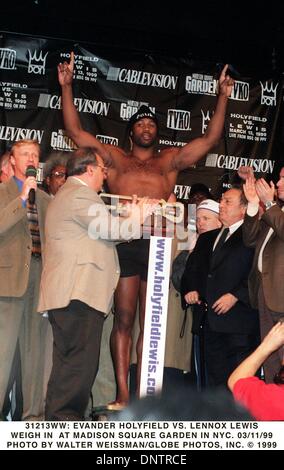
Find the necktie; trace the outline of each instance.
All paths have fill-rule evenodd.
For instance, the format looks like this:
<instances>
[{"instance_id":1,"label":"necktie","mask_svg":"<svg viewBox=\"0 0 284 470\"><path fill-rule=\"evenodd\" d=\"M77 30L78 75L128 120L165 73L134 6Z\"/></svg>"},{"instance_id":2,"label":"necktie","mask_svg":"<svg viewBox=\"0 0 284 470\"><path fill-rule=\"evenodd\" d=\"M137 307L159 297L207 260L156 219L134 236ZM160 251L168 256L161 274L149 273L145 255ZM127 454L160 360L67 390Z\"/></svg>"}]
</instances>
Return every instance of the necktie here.
<instances>
[{"instance_id":1,"label":"necktie","mask_svg":"<svg viewBox=\"0 0 284 470\"><path fill-rule=\"evenodd\" d=\"M32 242L32 255L36 257L40 257L41 255L41 244L39 227L38 222L38 215L37 208L36 204L31 204L27 201L27 214L29 229L31 234Z\"/></svg>"},{"instance_id":2,"label":"necktie","mask_svg":"<svg viewBox=\"0 0 284 470\"><path fill-rule=\"evenodd\" d=\"M225 242L229 232L229 228L224 228L219 239L215 248L212 254L211 262L215 264L220 254L222 246L223 246Z\"/></svg>"}]
</instances>

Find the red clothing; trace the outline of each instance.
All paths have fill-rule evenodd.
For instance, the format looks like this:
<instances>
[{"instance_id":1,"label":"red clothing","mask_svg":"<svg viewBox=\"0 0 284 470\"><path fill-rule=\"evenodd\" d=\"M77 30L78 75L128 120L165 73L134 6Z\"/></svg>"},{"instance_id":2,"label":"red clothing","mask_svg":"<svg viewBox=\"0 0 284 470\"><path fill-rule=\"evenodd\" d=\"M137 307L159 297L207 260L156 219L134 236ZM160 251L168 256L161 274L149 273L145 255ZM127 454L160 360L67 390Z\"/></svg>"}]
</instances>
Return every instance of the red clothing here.
<instances>
[{"instance_id":1,"label":"red clothing","mask_svg":"<svg viewBox=\"0 0 284 470\"><path fill-rule=\"evenodd\" d=\"M267 384L256 377L249 377L247 378L239 379L234 386L233 391L234 398L238 401L259 421L280 421L284 420L284 385Z\"/></svg>"}]
</instances>

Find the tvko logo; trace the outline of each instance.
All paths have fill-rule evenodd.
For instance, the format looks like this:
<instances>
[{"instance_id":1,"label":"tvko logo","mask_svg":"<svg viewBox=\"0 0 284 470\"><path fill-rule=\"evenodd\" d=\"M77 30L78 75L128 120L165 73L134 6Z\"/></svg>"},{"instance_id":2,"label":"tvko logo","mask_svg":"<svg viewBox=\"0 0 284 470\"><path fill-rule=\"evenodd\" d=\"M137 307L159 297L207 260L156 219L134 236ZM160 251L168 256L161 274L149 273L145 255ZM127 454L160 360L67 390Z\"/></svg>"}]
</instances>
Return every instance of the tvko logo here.
<instances>
[{"instance_id":1,"label":"tvko logo","mask_svg":"<svg viewBox=\"0 0 284 470\"><path fill-rule=\"evenodd\" d=\"M118 138L111 136L105 135L101 135L97 134L96 137L99 140L104 144L112 145L114 146L118 146Z\"/></svg>"},{"instance_id":2,"label":"tvko logo","mask_svg":"<svg viewBox=\"0 0 284 470\"><path fill-rule=\"evenodd\" d=\"M273 83L274 82L269 83L267 80L264 84L260 81L261 87L261 104L265 104L268 106L276 106L276 93L278 85L278 82L274 88Z\"/></svg>"},{"instance_id":3,"label":"tvko logo","mask_svg":"<svg viewBox=\"0 0 284 470\"><path fill-rule=\"evenodd\" d=\"M32 53L28 48L29 60L28 69L28 73L32 73L40 75L44 75L45 73L46 58L48 54L48 51L44 56L42 49L39 53L35 50L33 54Z\"/></svg>"},{"instance_id":4,"label":"tvko logo","mask_svg":"<svg viewBox=\"0 0 284 470\"><path fill-rule=\"evenodd\" d=\"M168 109L167 118L167 128L175 130L186 131L190 130L190 112L185 110L172 109Z\"/></svg>"},{"instance_id":5,"label":"tvko logo","mask_svg":"<svg viewBox=\"0 0 284 470\"><path fill-rule=\"evenodd\" d=\"M5 48L0 48L0 69L10 70L14 70L15 69L16 59L16 51L11 49Z\"/></svg>"}]
</instances>

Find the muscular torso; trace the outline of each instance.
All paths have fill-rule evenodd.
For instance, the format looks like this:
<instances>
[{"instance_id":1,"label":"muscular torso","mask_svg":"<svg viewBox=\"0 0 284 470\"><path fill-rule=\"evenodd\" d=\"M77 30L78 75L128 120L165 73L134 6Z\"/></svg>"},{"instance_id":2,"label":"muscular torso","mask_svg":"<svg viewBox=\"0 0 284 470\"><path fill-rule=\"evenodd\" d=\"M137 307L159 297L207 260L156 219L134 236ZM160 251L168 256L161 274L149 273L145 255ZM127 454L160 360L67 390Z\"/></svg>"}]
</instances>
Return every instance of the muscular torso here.
<instances>
[{"instance_id":1,"label":"muscular torso","mask_svg":"<svg viewBox=\"0 0 284 470\"><path fill-rule=\"evenodd\" d=\"M110 155L112 163L108 175L107 181L110 192L114 194L127 195L131 196L136 193L139 197L146 196L154 198L167 200L174 188L177 176L177 171L174 167L172 162L176 149L167 149L153 155L150 159L143 161L131 154L126 153L120 149L112 147L110 151Z\"/></svg>"}]
</instances>

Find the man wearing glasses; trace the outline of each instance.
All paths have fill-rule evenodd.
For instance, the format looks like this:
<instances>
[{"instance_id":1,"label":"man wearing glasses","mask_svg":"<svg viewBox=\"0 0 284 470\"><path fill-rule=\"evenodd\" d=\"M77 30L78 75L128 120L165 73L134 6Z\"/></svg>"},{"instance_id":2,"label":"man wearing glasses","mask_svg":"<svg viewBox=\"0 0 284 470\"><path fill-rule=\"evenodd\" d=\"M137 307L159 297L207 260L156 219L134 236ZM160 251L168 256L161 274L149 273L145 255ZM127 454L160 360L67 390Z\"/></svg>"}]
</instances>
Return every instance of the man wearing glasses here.
<instances>
[{"instance_id":1,"label":"man wearing glasses","mask_svg":"<svg viewBox=\"0 0 284 470\"><path fill-rule=\"evenodd\" d=\"M49 157L45 163L44 170L43 169L44 178L43 185L45 190L49 195L53 197L64 183L65 183L66 179L66 168L67 160L70 154L69 152L52 152Z\"/></svg>"},{"instance_id":2,"label":"man wearing glasses","mask_svg":"<svg viewBox=\"0 0 284 470\"><path fill-rule=\"evenodd\" d=\"M144 198L136 204L136 199L129 207L129 216L122 221L109 213L103 201L98 194L106 177L106 168L101 157L91 148L81 148L72 153L68 160L67 167L68 178L66 182L50 203L45 224L46 246L38 310L48 312L53 334L53 363L48 385L46 403L46 420L83 420L93 382L97 372L102 330L105 317L109 313L113 300L113 296L119 277L120 271L115 245L120 240L130 240L141 236L140 224L158 207L156 201Z\"/></svg>"}]
</instances>

